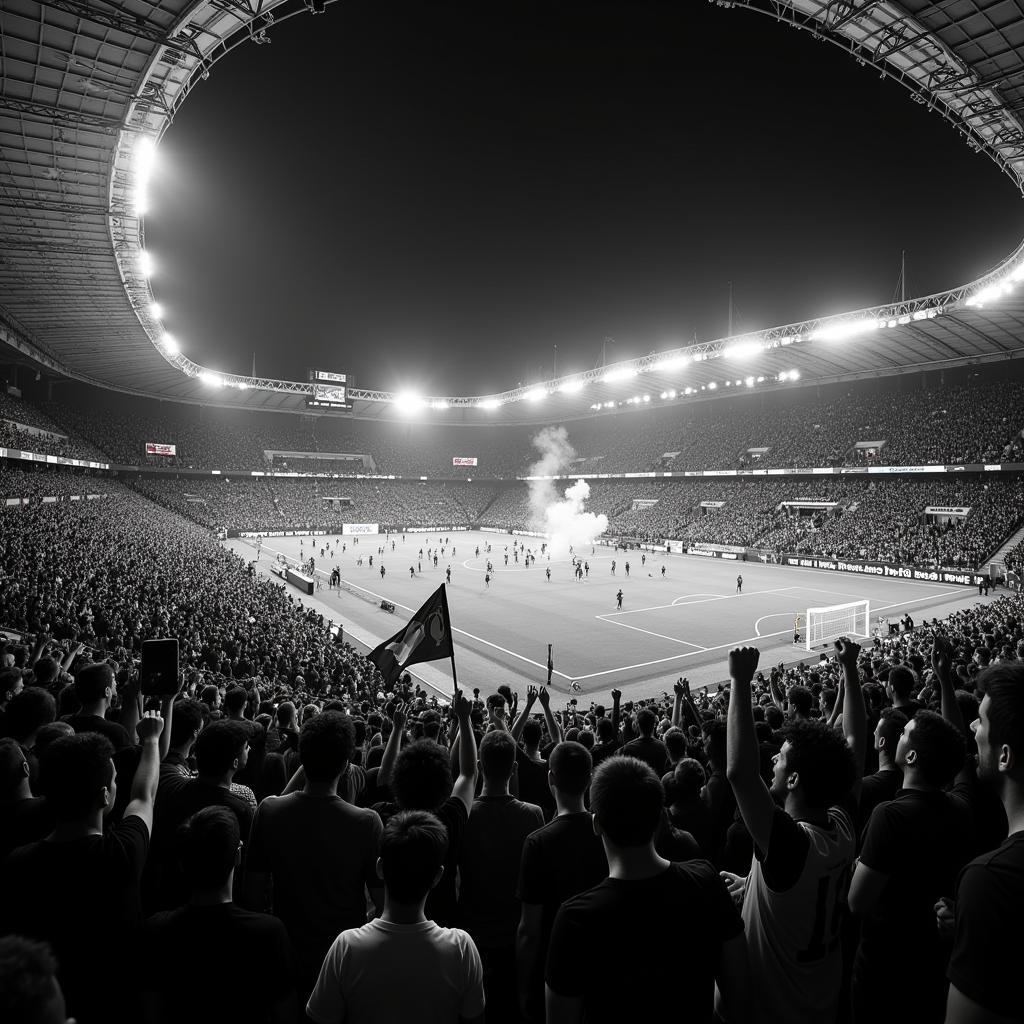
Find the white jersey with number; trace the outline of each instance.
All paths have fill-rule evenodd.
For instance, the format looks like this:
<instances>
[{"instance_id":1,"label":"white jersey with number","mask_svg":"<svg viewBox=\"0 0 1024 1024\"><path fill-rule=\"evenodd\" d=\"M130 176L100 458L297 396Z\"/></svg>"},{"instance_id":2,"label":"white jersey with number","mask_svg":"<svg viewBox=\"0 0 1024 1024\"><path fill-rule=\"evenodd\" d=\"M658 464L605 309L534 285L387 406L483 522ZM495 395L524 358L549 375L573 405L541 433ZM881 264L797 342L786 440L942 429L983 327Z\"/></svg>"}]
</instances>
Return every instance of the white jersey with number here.
<instances>
[{"instance_id":1,"label":"white jersey with number","mask_svg":"<svg viewBox=\"0 0 1024 1024\"><path fill-rule=\"evenodd\" d=\"M784 891L776 892L769 887L762 863L755 855L747 882L742 913L751 961L755 1015L760 1024L821 1024L836 1018L842 971L840 940L841 915L856 851L856 832L848 813L835 806L829 810L829 826L819 826L804 822L793 822L809 839L805 862L797 880Z\"/></svg>"}]
</instances>

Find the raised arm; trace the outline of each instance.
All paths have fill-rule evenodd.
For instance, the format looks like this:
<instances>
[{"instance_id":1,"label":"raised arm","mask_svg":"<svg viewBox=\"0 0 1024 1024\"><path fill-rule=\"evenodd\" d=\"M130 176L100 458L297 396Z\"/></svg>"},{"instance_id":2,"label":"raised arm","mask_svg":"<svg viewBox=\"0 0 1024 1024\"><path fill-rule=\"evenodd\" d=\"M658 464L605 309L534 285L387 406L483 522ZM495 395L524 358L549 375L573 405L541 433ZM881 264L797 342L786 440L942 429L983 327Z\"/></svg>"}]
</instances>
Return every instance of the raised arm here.
<instances>
[{"instance_id":1,"label":"raised arm","mask_svg":"<svg viewBox=\"0 0 1024 1024\"><path fill-rule=\"evenodd\" d=\"M682 678L674 684L674 696L673 709L671 719L671 725L677 728L682 726L682 707L684 700L684 691L682 683Z\"/></svg>"},{"instance_id":2,"label":"raised arm","mask_svg":"<svg viewBox=\"0 0 1024 1024\"><path fill-rule=\"evenodd\" d=\"M952 670L952 650L947 638L937 634L933 643L931 655L932 666L940 689L941 707L942 717L950 724L960 731L962 735L966 735L966 727L960 706L956 699Z\"/></svg>"},{"instance_id":3,"label":"raised arm","mask_svg":"<svg viewBox=\"0 0 1024 1024\"><path fill-rule=\"evenodd\" d=\"M452 795L462 801L468 814L474 801L477 770L477 749L475 737L470 719L471 704L459 690L452 701L459 727L459 776L453 788Z\"/></svg>"},{"instance_id":4,"label":"raised arm","mask_svg":"<svg viewBox=\"0 0 1024 1024\"><path fill-rule=\"evenodd\" d=\"M563 737L561 729L556 720L550 708L550 694L546 687L541 687L539 691L539 698L543 711L547 728L552 741L556 744L561 742Z\"/></svg>"},{"instance_id":5,"label":"raised arm","mask_svg":"<svg viewBox=\"0 0 1024 1024\"><path fill-rule=\"evenodd\" d=\"M538 697L538 688L529 684L527 692L527 698L526 703L522 711L516 718L510 731L514 740L518 743L526 723L530 716L532 708Z\"/></svg>"},{"instance_id":6,"label":"raised arm","mask_svg":"<svg viewBox=\"0 0 1024 1024\"><path fill-rule=\"evenodd\" d=\"M152 834L153 809L159 777L159 738L165 723L158 712L146 712L139 721L136 729L142 750L141 755L132 784L130 801L125 809L125 817L136 816L142 819L146 825L148 831Z\"/></svg>"},{"instance_id":7,"label":"raised arm","mask_svg":"<svg viewBox=\"0 0 1024 1024\"><path fill-rule=\"evenodd\" d=\"M394 766L401 748L405 722L407 705L403 703L398 703L391 715L392 727L382 758L378 774L378 785L389 784Z\"/></svg>"},{"instance_id":8,"label":"raised arm","mask_svg":"<svg viewBox=\"0 0 1024 1024\"><path fill-rule=\"evenodd\" d=\"M732 650L729 656L729 672L732 682L727 714L727 777L732 787L743 820L754 841L762 851L767 851L775 808L773 797L760 776L760 757L752 708L751 684L759 659L759 651L755 648L744 647Z\"/></svg>"},{"instance_id":9,"label":"raised arm","mask_svg":"<svg viewBox=\"0 0 1024 1024\"><path fill-rule=\"evenodd\" d=\"M858 673L858 659L861 649L860 645L847 638L840 638L835 645L844 676L842 711L844 736L854 755L856 770L853 794L855 798L859 797L866 754L867 732L867 718L864 697Z\"/></svg>"}]
</instances>

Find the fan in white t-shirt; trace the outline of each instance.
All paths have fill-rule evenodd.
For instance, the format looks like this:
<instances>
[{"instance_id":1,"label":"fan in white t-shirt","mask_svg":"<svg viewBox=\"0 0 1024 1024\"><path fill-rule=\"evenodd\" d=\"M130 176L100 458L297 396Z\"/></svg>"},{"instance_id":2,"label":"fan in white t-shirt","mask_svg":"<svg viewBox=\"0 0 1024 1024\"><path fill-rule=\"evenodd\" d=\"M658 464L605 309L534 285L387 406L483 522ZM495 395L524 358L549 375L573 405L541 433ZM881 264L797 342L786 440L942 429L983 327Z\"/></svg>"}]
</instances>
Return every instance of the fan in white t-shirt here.
<instances>
[{"instance_id":1,"label":"fan in white t-shirt","mask_svg":"<svg viewBox=\"0 0 1024 1024\"><path fill-rule=\"evenodd\" d=\"M385 906L381 917L359 928L343 931L330 947L306 1010L315 1023L390 1024L399 1020L415 1020L420 1024L467 1024L484 1019L483 969L477 948L468 933L458 928L441 928L423 914L427 895L441 878L448 841L446 829L437 816L418 810L393 815L383 831L377 870L385 885Z\"/></svg>"}]
</instances>

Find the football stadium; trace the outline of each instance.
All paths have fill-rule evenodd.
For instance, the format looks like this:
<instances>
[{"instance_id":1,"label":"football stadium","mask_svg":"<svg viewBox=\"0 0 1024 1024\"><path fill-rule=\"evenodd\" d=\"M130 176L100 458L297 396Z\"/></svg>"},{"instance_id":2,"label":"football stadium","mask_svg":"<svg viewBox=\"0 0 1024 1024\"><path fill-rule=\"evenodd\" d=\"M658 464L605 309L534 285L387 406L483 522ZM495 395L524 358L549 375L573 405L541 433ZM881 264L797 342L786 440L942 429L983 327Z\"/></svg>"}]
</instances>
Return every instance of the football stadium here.
<instances>
[{"instance_id":1,"label":"football stadium","mask_svg":"<svg viewBox=\"0 0 1024 1024\"><path fill-rule=\"evenodd\" d=\"M0 0L0 1000L2 1022L438 1021L573 1024L642 1019L824 1024L1000 1024L1024 1019L1016 983L1024 896L1024 244L1015 206L1024 190L1024 4L1019 0L655 0L497 8L451 0L374 5L327 0Z\"/></svg>"}]
</instances>

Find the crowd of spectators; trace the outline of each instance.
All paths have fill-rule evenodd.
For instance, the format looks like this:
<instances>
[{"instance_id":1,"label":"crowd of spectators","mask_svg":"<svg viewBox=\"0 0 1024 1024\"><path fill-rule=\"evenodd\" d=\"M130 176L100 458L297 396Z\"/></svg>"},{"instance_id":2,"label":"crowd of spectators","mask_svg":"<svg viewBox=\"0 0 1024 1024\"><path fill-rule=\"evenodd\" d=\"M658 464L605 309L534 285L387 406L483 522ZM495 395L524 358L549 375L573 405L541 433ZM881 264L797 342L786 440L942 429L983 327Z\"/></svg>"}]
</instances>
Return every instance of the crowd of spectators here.
<instances>
[{"instance_id":1,"label":"crowd of spectators","mask_svg":"<svg viewBox=\"0 0 1024 1024\"><path fill-rule=\"evenodd\" d=\"M569 470L585 474L770 467L783 468L870 464L891 465L959 464L1016 461L1024 457L1024 381L962 371L941 382L933 378L896 379L765 392L722 388L713 400L652 403L565 423L577 459ZM482 422L457 426L416 422L365 421L335 416L301 416L245 410L163 404L159 409L125 396L116 409L94 400L50 402L42 412L10 396L7 404L16 403L23 421L71 435L72 442L107 454L113 463L148 467L241 470L274 468L348 475L376 473L406 477L507 479L525 475L538 456L531 442L539 427ZM146 441L178 445L175 457L145 456ZM475 457L479 464L471 470L453 466L454 457ZM314 453L312 458L268 454L276 451Z\"/></svg>"},{"instance_id":2,"label":"crowd of spectators","mask_svg":"<svg viewBox=\"0 0 1024 1024\"><path fill-rule=\"evenodd\" d=\"M124 488L99 501L0 511L0 608L23 638L0 645L0 1015L14 1022L79 1021L319 1022L405 1020L579 1023L690 1016L700 1020L871 1024L900 1019L930 1024L1018 1020L1019 917L1024 891L1024 599L1009 594L895 636L858 644L844 638L809 664L768 666L751 647L728 655L728 682L697 693L681 678L660 697L590 706L530 686L525 694L473 679L446 704L329 641L324 625L211 541L206 532ZM183 671L164 696L143 697L136 660L143 638L177 636Z\"/></svg>"}]
</instances>

